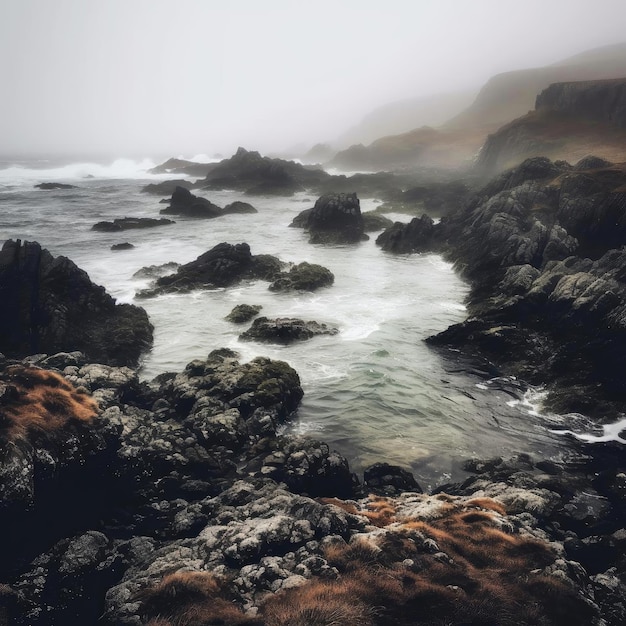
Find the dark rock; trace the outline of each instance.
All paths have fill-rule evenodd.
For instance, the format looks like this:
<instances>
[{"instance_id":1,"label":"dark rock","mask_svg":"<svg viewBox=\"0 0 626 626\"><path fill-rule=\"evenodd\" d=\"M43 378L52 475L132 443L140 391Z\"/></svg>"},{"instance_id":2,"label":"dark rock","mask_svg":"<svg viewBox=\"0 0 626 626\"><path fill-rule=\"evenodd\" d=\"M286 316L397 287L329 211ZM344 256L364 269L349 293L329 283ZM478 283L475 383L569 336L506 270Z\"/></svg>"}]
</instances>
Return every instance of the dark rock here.
<instances>
[{"instance_id":1,"label":"dark rock","mask_svg":"<svg viewBox=\"0 0 626 626\"><path fill-rule=\"evenodd\" d=\"M258 213L257 209L248 203L239 201L235 201L225 206L223 210L223 214L247 214Z\"/></svg>"},{"instance_id":2,"label":"dark rock","mask_svg":"<svg viewBox=\"0 0 626 626\"><path fill-rule=\"evenodd\" d=\"M104 221L96 223L92 226L92 230L107 232L115 232L132 229L150 228L160 226L174 224L174 221L164 218L118 218L111 221Z\"/></svg>"},{"instance_id":3,"label":"dark rock","mask_svg":"<svg viewBox=\"0 0 626 626\"><path fill-rule=\"evenodd\" d=\"M158 278L153 287L138 293L139 297L149 297L163 293L184 292L195 289L211 289L230 286L244 280L263 279L268 281L278 274L282 266L281 262L277 259L268 255L252 256L248 243L235 244L221 243L191 262L180 266L175 273Z\"/></svg>"},{"instance_id":4,"label":"dark rock","mask_svg":"<svg viewBox=\"0 0 626 626\"><path fill-rule=\"evenodd\" d=\"M241 304L235 306L231 312L227 315L225 319L234 323L241 324L249 321L257 315L261 311L262 307L261 305L253 305Z\"/></svg>"},{"instance_id":5,"label":"dark rock","mask_svg":"<svg viewBox=\"0 0 626 626\"><path fill-rule=\"evenodd\" d=\"M102 287L93 284L86 273L65 257L54 257L37 243L7 240L0 253L0 299L4 304L0 311L0 349L8 356L17 357L41 352L51 354L63 351L82 351L90 360L119 365L136 365L142 353L151 346L153 329L144 310L129 304L117 305Z\"/></svg>"},{"instance_id":6,"label":"dark rock","mask_svg":"<svg viewBox=\"0 0 626 626\"><path fill-rule=\"evenodd\" d=\"M338 334L339 330L333 327L329 327L325 324L321 324L313 321L307 321L291 318L285 318L269 319L265 317L261 317L256 319L253 323L252 327L239 336L239 340L249 340L283 344L287 344L297 341L302 341L307 340L319 335L333 335Z\"/></svg>"},{"instance_id":7,"label":"dark rock","mask_svg":"<svg viewBox=\"0 0 626 626\"><path fill-rule=\"evenodd\" d=\"M435 246L434 238L435 232L433 219L425 214L419 218L415 218L407 224L396 222L377 237L376 242L384 251L398 253L427 252L432 250Z\"/></svg>"},{"instance_id":8,"label":"dark rock","mask_svg":"<svg viewBox=\"0 0 626 626\"><path fill-rule=\"evenodd\" d=\"M188 189L194 188L192 183L183 179L176 179L174 180L169 180L158 183L151 183L145 186L140 190L143 192L163 196L171 196L175 191L177 187Z\"/></svg>"},{"instance_id":9,"label":"dark rock","mask_svg":"<svg viewBox=\"0 0 626 626\"><path fill-rule=\"evenodd\" d=\"M34 185L34 187L45 190L66 189L74 189L79 188L74 185L55 182L45 182L47 183L42 183Z\"/></svg>"},{"instance_id":10,"label":"dark rock","mask_svg":"<svg viewBox=\"0 0 626 626\"><path fill-rule=\"evenodd\" d=\"M118 251L134 249L135 247L134 245L128 242L113 244L110 249L114 251Z\"/></svg>"},{"instance_id":11,"label":"dark rock","mask_svg":"<svg viewBox=\"0 0 626 626\"><path fill-rule=\"evenodd\" d=\"M613 164L602 158L591 155L588 155L579 160L574 166L574 169L578 171L582 171L594 169L601 169L609 167Z\"/></svg>"},{"instance_id":12,"label":"dark rock","mask_svg":"<svg viewBox=\"0 0 626 626\"><path fill-rule=\"evenodd\" d=\"M169 207L161 210L160 214L178 215L201 218L214 218L222 215L222 209L205 198L196 196L184 187L177 186L172 194Z\"/></svg>"},{"instance_id":13,"label":"dark rock","mask_svg":"<svg viewBox=\"0 0 626 626\"><path fill-rule=\"evenodd\" d=\"M412 473L401 467L384 463L377 463L364 469L364 486L367 491L381 495L393 495L405 491L409 491L422 493L422 489L419 486Z\"/></svg>"},{"instance_id":14,"label":"dark rock","mask_svg":"<svg viewBox=\"0 0 626 626\"><path fill-rule=\"evenodd\" d=\"M133 278L150 279L155 279L164 275L174 273L180 266L180 264L175 262L169 262L159 265L147 266L139 269L133 274Z\"/></svg>"},{"instance_id":15,"label":"dark rock","mask_svg":"<svg viewBox=\"0 0 626 626\"><path fill-rule=\"evenodd\" d=\"M174 158L172 158L148 171L151 173L156 174L164 174L169 173L183 175L204 177L214 164L205 164Z\"/></svg>"},{"instance_id":16,"label":"dark rock","mask_svg":"<svg viewBox=\"0 0 626 626\"><path fill-rule=\"evenodd\" d=\"M281 272L275 280L270 284L269 289L272 291L282 292L295 290L306 291L314 291L320 288L331 286L334 281L334 275L326 268L320 265L303 262L290 268L289 272Z\"/></svg>"},{"instance_id":17,"label":"dark rock","mask_svg":"<svg viewBox=\"0 0 626 626\"><path fill-rule=\"evenodd\" d=\"M302 227L310 234L310 243L354 243L365 239L363 218L361 214L359 201L355 193L351 194L325 194L317 200L314 207L303 212L293 220L291 226Z\"/></svg>"},{"instance_id":18,"label":"dark rock","mask_svg":"<svg viewBox=\"0 0 626 626\"><path fill-rule=\"evenodd\" d=\"M381 214L373 211L362 213L364 228L364 232L374 232L386 229L393 225L393 221Z\"/></svg>"},{"instance_id":19,"label":"dark rock","mask_svg":"<svg viewBox=\"0 0 626 626\"><path fill-rule=\"evenodd\" d=\"M258 195L291 195L296 192L330 177L324 170L312 170L293 162L261 156L258 152L248 151L240 147L233 156L213 166L204 180L198 183L205 188L216 189L235 189Z\"/></svg>"}]
</instances>

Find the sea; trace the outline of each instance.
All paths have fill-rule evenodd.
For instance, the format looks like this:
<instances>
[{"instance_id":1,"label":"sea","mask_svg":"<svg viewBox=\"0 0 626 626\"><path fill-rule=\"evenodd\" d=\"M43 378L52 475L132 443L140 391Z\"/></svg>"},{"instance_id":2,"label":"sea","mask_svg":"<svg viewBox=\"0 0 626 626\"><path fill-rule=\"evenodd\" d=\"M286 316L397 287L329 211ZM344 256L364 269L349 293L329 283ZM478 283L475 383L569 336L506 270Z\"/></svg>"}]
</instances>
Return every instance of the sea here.
<instances>
[{"instance_id":1,"label":"sea","mask_svg":"<svg viewBox=\"0 0 626 626\"><path fill-rule=\"evenodd\" d=\"M393 255L375 246L376 233L357 245L311 245L302 229L288 227L294 217L317 200L311 193L298 193L291 197L248 196L236 191L195 191L221 207L237 199L253 204L259 213L204 219L176 217L174 225L112 233L92 231L95 222L126 217L159 217L161 197L142 192L144 185L181 176L149 174L156 161L124 159L102 162L85 160L3 157L0 161L0 239L37 241L54 255L68 256L119 301L144 306L155 328L154 348L144 357L139 375L146 380L166 371L180 371L191 360L204 358L212 350L226 346L238 352L243 362L261 355L286 361L298 371L305 394L302 404L284 430L320 439L347 457L357 474L372 463L385 462L408 468L425 490L467 477L462 465L468 459L528 453L539 459L565 456L570 433L589 427L583 416L558 416L541 411L542 390L528 387L511 377L495 377L469 355L431 349L423 340L464 319L468 286L449 263L436 254ZM334 286L312 293L272 293L264 281L246 282L230 288L138 299L135 294L150 283L133 275L142 268L171 262L188 263L220 242L249 243L253 254L272 254L289 263L310 262L326 266L335 274ZM336 326L340 333L286 346L240 341L238 335L246 328L224 320L235 304L260 304L266 317L295 317ZM76 185L74 190L42 190L33 186L46 181ZM373 198L361 198L361 211L375 210L381 201ZM132 250L112 251L112 244L131 242ZM409 215L387 214L396 221L409 221ZM209 163L209 158L199 154L191 159Z\"/></svg>"}]
</instances>

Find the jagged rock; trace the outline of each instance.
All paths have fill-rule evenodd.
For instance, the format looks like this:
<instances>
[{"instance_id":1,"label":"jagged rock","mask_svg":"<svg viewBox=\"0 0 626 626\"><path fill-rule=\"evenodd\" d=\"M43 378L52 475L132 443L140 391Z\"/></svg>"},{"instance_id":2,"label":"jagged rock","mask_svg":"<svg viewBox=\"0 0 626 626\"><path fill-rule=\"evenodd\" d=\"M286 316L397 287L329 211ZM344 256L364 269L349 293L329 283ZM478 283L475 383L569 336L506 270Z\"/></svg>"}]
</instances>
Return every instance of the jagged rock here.
<instances>
[{"instance_id":1,"label":"jagged rock","mask_svg":"<svg viewBox=\"0 0 626 626\"><path fill-rule=\"evenodd\" d=\"M433 240L435 232L433 219L425 214L419 218L415 218L407 224L397 222L380 234L376 240L376 244L380 246L384 251L398 253L425 252L432 250L435 244Z\"/></svg>"},{"instance_id":2,"label":"jagged rock","mask_svg":"<svg viewBox=\"0 0 626 626\"><path fill-rule=\"evenodd\" d=\"M104 221L96 223L92 226L92 230L107 232L114 232L132 229L150 228L160 226L174 224L174 221L164 218L157 219L155 218L118 218L111 221Z\"/></svg>"},{"instance_id":3,"label":"jagged rock","mask_svg":"<svg viewBox=\"0 0 626 626\"><path fill-rule=\"evenodd\" d=\"M164 174L169 173L183 175L204 177L214 164L206 164L175 158L170 158L165 162L149 170L150 173L157 174Z\"/></svg>"},{"instance_id":4,"label":"jagged rock","mask_svg":"<svg viewBox=\"0 0 626 626\"><path fill-rule=\"evenodd\" d=\"M291 267L288 272L281 272L274 281L270 284L269 289L272 291L282 292L295 290L306 291L314 291L320 288L331 286L334 281L334 275L326 268L320 265L303 262Z\"/></svg>"},{"instance_id":5,"label":"jagged rock","mask_svg":"<svg viewBox=\"0 0 626 626\"><path fill-rule=\"evenodd\" d=\"M304 228L310 234L309 243L354 243L368 238L364 233L364 224L360 209L360 203L355 193L349 194L339 193L341 194L327 194L318 198L313 208L304 211L292 221L291 226Z\"/></svg>"},{"instance_id":6,"label":"jagged rock","mask_svg":"<svg viewBox=\"0 0 626 626\"><path fill-rule=\"evenodd\" d=\"M196 196L190 192L186 187L176 186L170 200L170 205L166 208L160 211L161 214L178 215L189 217L206 218L213 218L218 217L224 213L222 209L205 198Z\"/></svg>"},{"instance_id":7,"label":"jagged rock","mask_svg":"<svg viewBox=\"0 0 626 626\"><path fill-rule=\"evenodd\" d=\"M339 330L333 327L329 327L325 324L321 324L313 321L307 321L291 318L285 318L269 319L265 317L261 317L254 320L252 327L238 336L240 340L287 344L297 341L302 341L307 340L319 335L333 335L338 334Z\"/></svg>"},{"instance_id":8,"label":"jagged rock","mask_svg":"<svg viewBox=\"0 0 626 626\"><path fill-rule=\"evenodd\" d=\"M175 191L177 187L180 187L188 190L193 188L193 183L190 182L183 179L176 179L174 180L169 180L158 183L151 183L145 186L140 190L143 192L163 196L171 196Z\"/></svg>"},{"instance_id":9,"label":"jagged rock","mask_svg":"<svg viewBox=\"0 0 626 626\"><path fill-rule=\"evenodd\" d=\"M329 178L328 174L322 170L312 170L294 162L263 157L257 152L246 150L240 147L232 157L214 165L209 172L204 180L199 183L202 187L213 189L237 189L253 195L291 195L295 192Z\"/></svg>"},{"instance_id":10,"label":"jagged rock","mask_svg":"<svg viewBox=\"0 0 626 626\"><path fill-rule=\"evenodd\" d=\"M90 360L119 365L136 365L142 353L151 346L153 329L144 310L129 304L117 305L102 287L93 284L86 273L65 257L54 257L37 243L7 240L0 253L0 299L4 304L0 311L0 349L8 356L18 357L36 353L54 353L62 351L83 351Z\"/></svg>"},{"instance_id":11,"label":"jagged rock","mask_svg":"<svg viewBox=\"0 0 626 626\"><path fill-rule=\"evenodd\" d=\"M138 292L138 297L149 297L163 293L184 292L194 289L209 289L229 286L244 280L260 279L271 280L280 273L282 264L277 258L269 255L252 256L248 243L235 244L221 243L191 262L180 266L174 274L159 277L151 288Z\"/></svg>"},{"instance_id":12,"label":"jagged rock","mask_svg":"<svg viewBox=\"0 0 626 626\"><path fill-rule=\"evenodd\" d=\"M255 317L261 311L262 307L261 305L253 305L241 304L235 306L231 312L227 315L225 319L234 323L241 324L249 321Z\"/></svg>"}]
</instances>

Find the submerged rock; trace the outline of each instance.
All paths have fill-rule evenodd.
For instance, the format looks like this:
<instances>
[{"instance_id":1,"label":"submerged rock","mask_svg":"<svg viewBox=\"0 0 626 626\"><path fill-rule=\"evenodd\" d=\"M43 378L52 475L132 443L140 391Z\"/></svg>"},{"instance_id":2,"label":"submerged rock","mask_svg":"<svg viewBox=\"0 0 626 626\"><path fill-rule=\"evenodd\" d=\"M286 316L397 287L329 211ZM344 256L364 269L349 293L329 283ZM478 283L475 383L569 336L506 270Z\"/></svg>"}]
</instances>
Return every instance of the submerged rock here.
<instances>
[{"instance_id":1,"label":"submerged rock","mask_svg":"<svg viewBox=\"0 0 626 626\"><path fill-rule=\"evenodd\" d=\"M255 320L251 328L239 335L239 340L250 340L283 344L287 344L297 341L302 341L307 340L319 335L333 335L338 334L339 330L334 327L330 327L325 324L312 321L305 321L293 318L285 318L269 319L264 316Z\"/></svg>"},{"instance_id":2,"label":"submerged rock","mask_svg":"<svg viewBox=\"0 0 626 626\"><path fill-rule=\"evenodd\" d=\"M33 186L43 190L68 189L75 189L79 187L69 184L54 182L46 182L44 183L37 184Z\"/></svg>"},{"instance_id":3,"label":"submerged rock","mask_svg":"<svg viewBox=\"0 0 626 626\"><path fill-rule=\"evenodd\" d=\"M117 365L136 365L142 353L152 346L153 328L144 309L128 304L119 304L101 287L93 284L86 273L65 257L54 257L37 243L7 240L0 252L0 301L4 303L0 309L0 350L8 356L19 357L36 353L52 353L77 350L85 353L90 360Z\"/></svg>"},{"instance_id":4,"label":"submerged rock","mask_svg":"<svg viewBox=\"0 0 626 626\"><path fill-rule=\"evenodd\" d=\"M174 221L164 218L157 219L155 218L118 218L111 221L102 221L97 223L92 226L92 230L107 232L114 232L132 229L150 228L154 227L174 224Z\"/></svg>"},{"instance_id":5,"label":"submerged rock","mask_svg":"<svg viewBox=\"0 0 626 626\"><path fill-rule=\"evenodd\" d=\"M113 251L120 251L134 249L135 247L134 245L128 242L122 242L124 243L113 244L110 249Z\"/></svg>"}]
</instances>

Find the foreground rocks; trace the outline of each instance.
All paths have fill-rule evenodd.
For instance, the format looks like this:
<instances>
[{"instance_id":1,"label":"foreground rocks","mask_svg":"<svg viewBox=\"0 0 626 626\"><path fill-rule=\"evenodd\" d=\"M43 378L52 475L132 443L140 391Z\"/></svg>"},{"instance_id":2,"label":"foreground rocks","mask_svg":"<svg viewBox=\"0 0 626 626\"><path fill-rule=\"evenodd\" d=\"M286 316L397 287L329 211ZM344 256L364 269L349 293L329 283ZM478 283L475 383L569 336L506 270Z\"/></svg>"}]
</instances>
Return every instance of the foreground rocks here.
<instances>
[{"instance_id":1,"label":"foreground rocks","mask_svg":"<svg viewBox=\"0 0 626 626\"><path fill-rule=\"evenodd\" d=\"M153 328L144 309L128 304L116 304L103 288L92 283L86 273L65 257L54 257L37 243L8 240L0 252L0 330L0 351L9 356L18 357L40 352L47 353L79 350L85 353L90 359L113 365L136 365L140 357L152 344Z\"/></svg>"}]
</instances>

